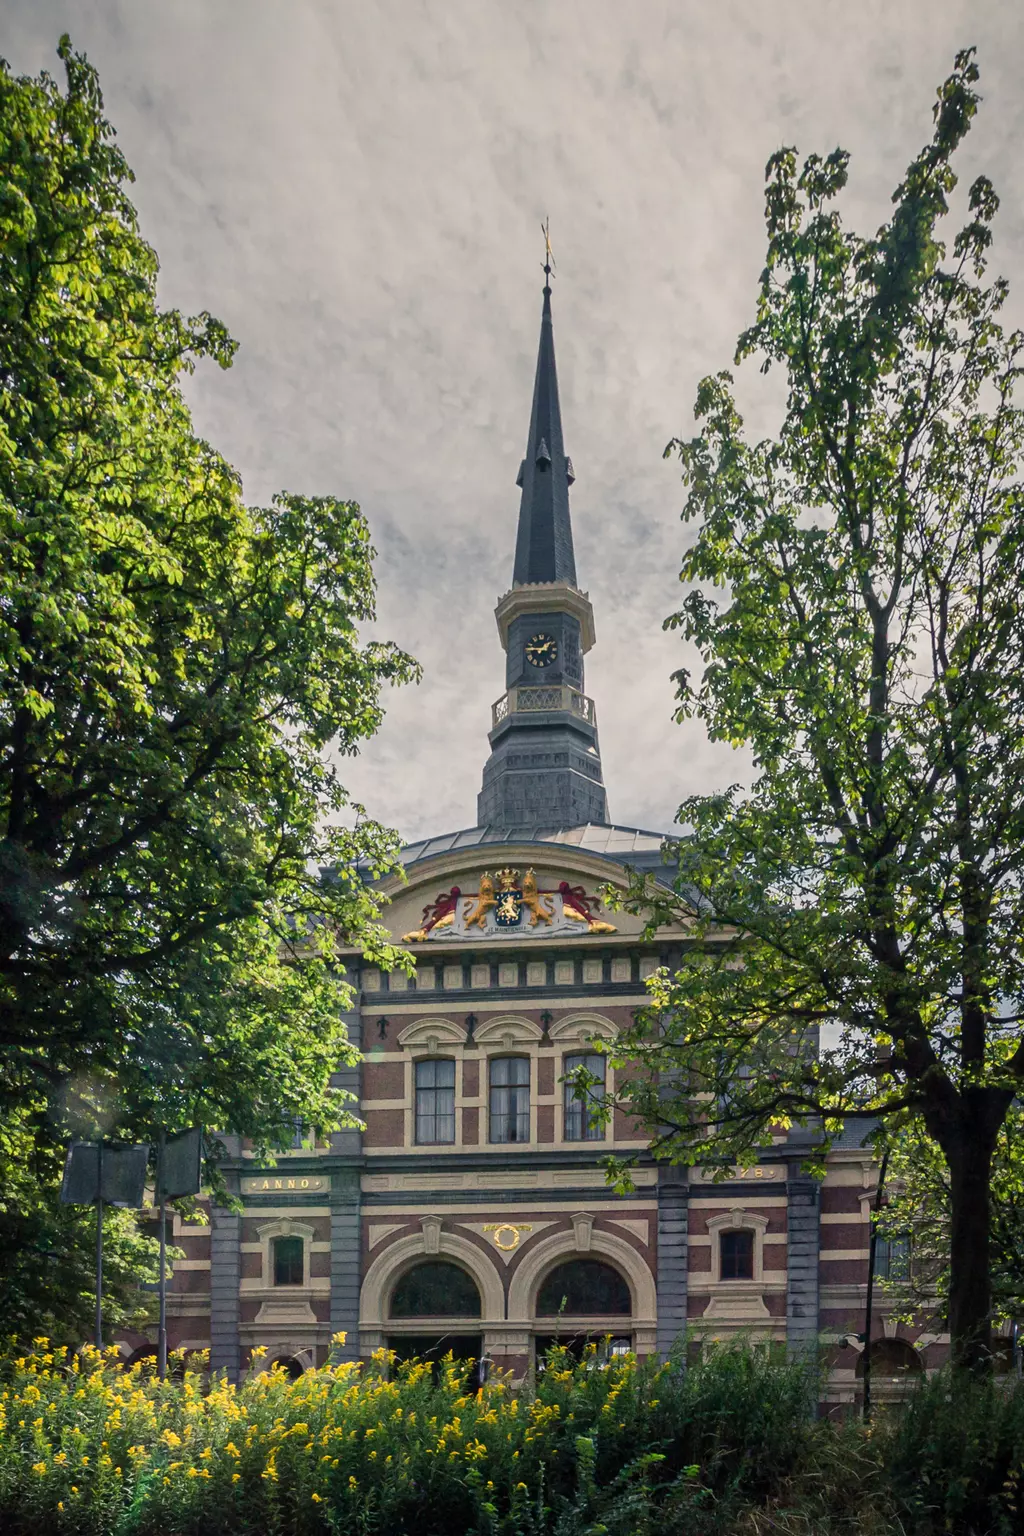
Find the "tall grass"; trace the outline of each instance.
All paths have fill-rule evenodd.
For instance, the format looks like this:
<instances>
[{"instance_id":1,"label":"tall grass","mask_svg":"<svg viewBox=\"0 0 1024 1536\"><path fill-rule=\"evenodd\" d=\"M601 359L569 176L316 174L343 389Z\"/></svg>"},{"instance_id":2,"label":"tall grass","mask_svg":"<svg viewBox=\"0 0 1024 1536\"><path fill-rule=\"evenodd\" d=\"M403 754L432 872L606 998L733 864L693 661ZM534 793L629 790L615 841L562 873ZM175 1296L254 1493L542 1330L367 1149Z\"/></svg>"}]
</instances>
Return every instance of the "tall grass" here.
<instances>
[{"instance_id":1,"label":"tall grass","mask_svg":"<svg viewBox=\"0 0 1024 1536\"><path fill-rule=\"evenodd\" d=\"M948 1384L930 1383L899 1419L883 1420L872 1434L815 1420L816 1379L808 1367L772 1364L757 1350L719 1349L692 1368L591 1355L578 1364L557 1350L531 1393L498 1379L479 1393L466 1390L463 1369L449 1361L436 1381L427 1364L396 1365L383 1353L367 1368L338 1364L290 1382L280 1370L252 1378L236 1389L197 1370L161 1384L145 1364L126 1370L92 1350L73 1357L38 1340L31 1354L0 1360L0 1529L8 1536L358 1536L758 1536L953 1532L1003 1536L1023 1529L1018 1490L1024 1440L1024 1395L979 1388L964 1409L950 1401Z\"/></svg>"}]
</instances>

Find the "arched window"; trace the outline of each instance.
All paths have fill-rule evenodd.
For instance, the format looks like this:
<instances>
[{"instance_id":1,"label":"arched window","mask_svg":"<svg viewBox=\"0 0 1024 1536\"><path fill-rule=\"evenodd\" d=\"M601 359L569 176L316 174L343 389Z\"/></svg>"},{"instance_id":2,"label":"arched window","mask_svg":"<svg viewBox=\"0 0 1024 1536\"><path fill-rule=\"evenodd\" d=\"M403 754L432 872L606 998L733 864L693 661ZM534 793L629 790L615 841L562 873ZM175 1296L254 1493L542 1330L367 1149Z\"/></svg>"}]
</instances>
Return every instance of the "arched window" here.
<instances>
[{"instance_id":1,"label":"arched window","mask_svg":"<svg viewBox=\"0 0 1024 1536\"><path fill-rule=\"evenodd\" d=\"M631 1297L628 1285L622 1276L608 1264L592 1259L576 1259L561 1263L547 1276L539 1290L536 1308L538 1316L556 1316L560 1313L575 1317L596 1316L630 1316L632 1311Z\"/></svg>"},{"instance_id":2,"label":"arched window","mask_svg":"<svg viewBox=\"0 0 1024 1536\"><path fill-rule=\"evenodd\" d=\"M450 1144L455 1142L455 1061L451 1059L425 1059L415 1064L415 1106L416 1138L417 1144Z\"/></svg>"},{"instance_id":3,"label":"arched window","mask_svg":"<svg viewBox=\"0 0 1024 1536\"><path fill-rule=\"evenodd\" d=\"M490 1062L489 1137L491 1143L522 1143L530 1140L530 1063L526 1057L499 1057Z\"/></svg>"},{"instance_id":4,"label":"arched window","mask_svg":"<svg viewBox=\"0 0 1024 1536\"><path fill-rule=\"evenodd\" d=\"M595 1140L604 1138L604 1127L594 1114L594 1106L600 1105L604 1097L605 1083L605 1057L599 1053L589 1052L566 1056L564 1064L564 1135L566 1140ZM582 1068L593 1081L588 1082L586 1100L582 1100L576 1096L573 1082L569 1081L571 1075Z\"/></svg>"},{"instance_id":5,"label":"arched window","mask_svg":"<svg viewBox=\"0 0 1024 1536\"><path fill-rule=\"evenodd\" d=\"M297 1285L301 1286L304 1282L304 1240L298 1236L280 1236L272 1239L273 1282L275 1286Z\"/></svg>"},{"instance_id":6,"label":"arched window","mask_svg":"<svg viewBox=\"0 0 1024 1536\"><path fill-rule=\"evenodd\" d=\"M459 1266L445 1261L429 1261L417 1265L401 1276L392 1293L389 1314L392 1319L424 1317L481 1317L481 1303L478 1289L470 1275Z\"/></svg>"}]
</instances>

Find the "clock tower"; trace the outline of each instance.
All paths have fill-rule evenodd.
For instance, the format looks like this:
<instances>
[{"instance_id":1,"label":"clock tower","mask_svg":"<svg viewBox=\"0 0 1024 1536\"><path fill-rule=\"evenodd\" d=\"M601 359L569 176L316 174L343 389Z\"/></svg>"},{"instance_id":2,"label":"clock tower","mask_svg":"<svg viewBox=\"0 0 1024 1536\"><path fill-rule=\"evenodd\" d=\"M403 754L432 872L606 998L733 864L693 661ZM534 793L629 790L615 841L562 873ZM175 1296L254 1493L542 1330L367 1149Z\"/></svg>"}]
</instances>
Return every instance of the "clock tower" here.
<instances>
[{"instance_id":1,"label":"clock tower","mask_svg":"<svg viewBox=\"0 0 1024 1536\"><path fill-rule=\"evenodd\" d=\"M492 708L491 750L478 800L478 824L485 827L551 829L608 823L594 705L584 689L584 657L595 641L593 612L588 595L577 587L568 491L574 480L573 464L564 449L556 372L551 309L550 268L546 266L540 342L527 447L516 481L522 490L512 587L499 601L495 613L506 660L506 691Z\"/></svg>"}]
</instances>

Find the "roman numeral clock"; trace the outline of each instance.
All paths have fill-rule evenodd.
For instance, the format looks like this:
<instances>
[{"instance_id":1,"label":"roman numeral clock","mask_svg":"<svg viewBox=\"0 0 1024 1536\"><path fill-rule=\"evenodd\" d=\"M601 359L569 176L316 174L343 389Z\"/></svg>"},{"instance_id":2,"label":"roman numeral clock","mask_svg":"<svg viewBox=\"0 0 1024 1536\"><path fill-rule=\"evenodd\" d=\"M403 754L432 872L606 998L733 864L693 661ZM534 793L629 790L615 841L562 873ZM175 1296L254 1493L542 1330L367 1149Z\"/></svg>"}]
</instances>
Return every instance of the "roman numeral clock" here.
<instances>
[{"instance_id":1,"label":"roman numeral clock","mask_svg":"<svg viewBox=\"0 0 1024 1536\"><path fill-rule=\"evenodd\" d=\"M525 646L524 654L527 662L534 668L544 669L554 664L557 659L558 651L557 643L554 637L546 633L537 633L529 638Z\"/></svg>"}]
</instances>

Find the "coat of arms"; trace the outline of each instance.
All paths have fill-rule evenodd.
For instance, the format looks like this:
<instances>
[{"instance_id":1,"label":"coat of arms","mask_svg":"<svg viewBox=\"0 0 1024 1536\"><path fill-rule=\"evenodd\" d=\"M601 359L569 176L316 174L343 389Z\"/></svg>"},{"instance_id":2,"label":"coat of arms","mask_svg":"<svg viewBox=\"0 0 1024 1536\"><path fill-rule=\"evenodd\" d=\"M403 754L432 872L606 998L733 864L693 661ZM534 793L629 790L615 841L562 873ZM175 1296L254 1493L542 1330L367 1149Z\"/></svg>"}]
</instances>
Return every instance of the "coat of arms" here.
<instances>
[{"instance_id":1,"label":"coat of arms","mask_svg":"<svg viewBox=\"0 0 1024 1536\"><path fill-rule=\"evenodd\" d=\"M420 928L402 935L402 942L423 942L429 939L461 939L478 929L481 934L517 931L527 934L562 934L583 931L593 934L614 933L614 927L595 916L600 904L597 896L588 896L582 885L572 886L563 879L556 889L540 889L534 869L518 870L507 866L493 874L483 872L477 893L464 893L455 886L424 908Z\"/></svg>"},{"instance_id":2,"label":"coat of arms","mask_svg":"<svg viewBox=\"0 0 1024 1536\"><path fill-rule=\"evenodd\" d=\"M498 928L513 928L519 926L523 907L523 889L518 883L519 872L511 868L505 868L497 871L495 892L494 921Z\"/></svg>"}]
</instances>

